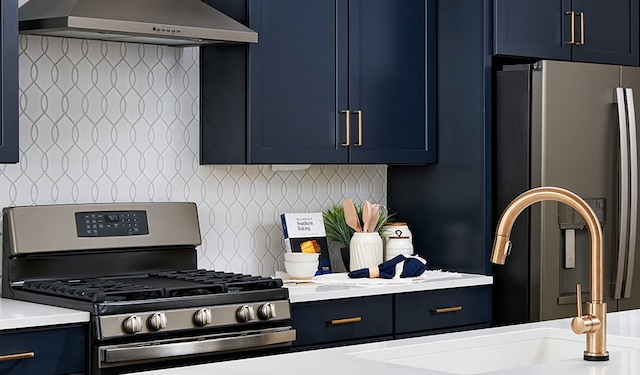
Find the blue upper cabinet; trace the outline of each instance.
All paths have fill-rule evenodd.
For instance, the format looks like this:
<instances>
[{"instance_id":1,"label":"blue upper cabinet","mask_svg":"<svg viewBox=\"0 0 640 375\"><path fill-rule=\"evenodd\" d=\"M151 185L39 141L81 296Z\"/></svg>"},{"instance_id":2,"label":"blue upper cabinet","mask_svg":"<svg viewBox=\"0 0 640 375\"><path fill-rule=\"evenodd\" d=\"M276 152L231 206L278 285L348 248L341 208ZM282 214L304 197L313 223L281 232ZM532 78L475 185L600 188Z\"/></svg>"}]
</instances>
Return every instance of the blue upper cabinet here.
<instances>
[{"instance_id":1,"label":"blue upper cabinet","mask_svg":"<svg viewBox=\"0 0 640 375\"><path fill-rule=\"evenodd\" d=\"M349 107L340 107L341 113L348 108L350 113L341 114L341 121L350 115L350 162L388 164L419 163L435 162L436 139L435 134L435 12L435 2L422 0L350 0L348 12L348 25L339 25L339 30L348 26L348 50L341 56L348 55L348 82L339 89L348 90ZM340 52L347 47L340 45Z\"/></svg>"},{"instance_id":2,"label":"blue upper cabinet","mask_svg":"<svg viewBox=\"0 0 640 375\"><path fill-rule=\"evenodd\" d=\"M247 98L249 107L247 163L339 163L347 161L348 149L339 145L341 123L338 115L340 102L345 100L344 93L346 89L345 74L336 44L341 36L335 32L339 30L336 1L287 0L250 0L249 5L249 26L258 32L259 43L249 47L249 89Z\"/></svg>"},{"instance_id":3,"label":"blue upper cabinet","mask_svg":"<svg viewBox=\"0 0 640 375\"><path fill-rule=\"evenodd\" d=\"M435 161L435 155L434 66L428 62L435 45L428 40L435 36L427 30L430 14L425 0L205 0L211 5L246 24L259 33L259 43L250 45L214 45L201 48L201 164L259 164L430 163Z\"/></svg>"},{"instance_id":4,"label":"blue upper cabinet","mask_svg":"<svg viewBox=\"0 0 640 375\"><path fill-rule=\"evenodd\" d=\"M640 64L639 55L639 9L637 0L610 0L606 1L590 0L494 0L494 53L498 55L547 59L631 65L636 66Z\"/></svg>"},{"instance_id":5,"label":"blue upper cabinet","mask_svg":"<svg viewBox=\"0 0 640 375\"><path fill-rule=\"evenodd\" d=\"M17 0L0 0L0 121L0 163L17 163L19 158L18 141L18 30L18 9Z\"/></svg>"}]
</instances>

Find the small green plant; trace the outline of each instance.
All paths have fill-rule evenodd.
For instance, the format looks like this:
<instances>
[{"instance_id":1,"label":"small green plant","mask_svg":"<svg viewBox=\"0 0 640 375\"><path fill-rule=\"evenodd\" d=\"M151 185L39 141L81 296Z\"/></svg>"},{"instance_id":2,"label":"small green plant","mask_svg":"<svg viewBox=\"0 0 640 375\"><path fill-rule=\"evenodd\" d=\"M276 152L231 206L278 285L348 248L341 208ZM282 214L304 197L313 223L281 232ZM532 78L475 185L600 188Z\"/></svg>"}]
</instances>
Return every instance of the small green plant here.
<instances>
[{"instance_id":1,"label":"small green plant","mask_svg":"<svg viewBox=\"0 0 640 375\"><path fill-rule=\"evenodd\" d=\"M344 213L344 207L340 204L336 204L323 211L323 219L328 240L338 242L344 247L349 247L349 244L355 230L348 226L345 220ZM374 231L380 232L385 223L390 219L393 214L390 215L384 207L380 205L379 217ZM362 217L363 205L356 205L356 211L361 224L362 226Z\"/></svg>"},{"instance_id":2,"label":"small green plant","mask_svg":"<svg viewBox=\"0 0 640 375\"><path fill-rule=\"evenodd\" d=\"M344 210L342 205L334 205L323 212L323 221L324 221L327 239L340 243L344 247L348 247L352 236L355 231L347 225L344 216Z\"/></svg>"}]
</instances>

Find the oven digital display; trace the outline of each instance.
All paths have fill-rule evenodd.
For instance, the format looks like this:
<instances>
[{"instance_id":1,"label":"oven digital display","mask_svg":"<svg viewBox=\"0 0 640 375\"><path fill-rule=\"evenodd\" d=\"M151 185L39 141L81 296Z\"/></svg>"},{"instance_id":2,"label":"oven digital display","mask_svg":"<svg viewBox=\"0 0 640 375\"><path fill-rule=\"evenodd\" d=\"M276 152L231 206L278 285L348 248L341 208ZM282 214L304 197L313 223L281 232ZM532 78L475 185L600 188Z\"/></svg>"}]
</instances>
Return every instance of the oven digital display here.
<instances>
[{"instance_id":1,"label":"oven digital display","mask_svg":"<svg viewBox=\"0 0 640 375\"><path fill-rule=\"evenodd\" d=\"M105 215L105 222L110 223L116 223L120 221L119 215L117 214L112 213L110 214Z\"/></svg>"},{"instance_id":2,"label":"oven digital display","mask_svg":"<svg viewBox=\"0 0 640 375\"><path fill-rule=\"evenodd\" d=\"M149 234L147 215L146 211L110 211L108 212L80 212L75 214L77 233L78 237L101 237L124 236L147 235Z\"/></svg>"}]
</instances>

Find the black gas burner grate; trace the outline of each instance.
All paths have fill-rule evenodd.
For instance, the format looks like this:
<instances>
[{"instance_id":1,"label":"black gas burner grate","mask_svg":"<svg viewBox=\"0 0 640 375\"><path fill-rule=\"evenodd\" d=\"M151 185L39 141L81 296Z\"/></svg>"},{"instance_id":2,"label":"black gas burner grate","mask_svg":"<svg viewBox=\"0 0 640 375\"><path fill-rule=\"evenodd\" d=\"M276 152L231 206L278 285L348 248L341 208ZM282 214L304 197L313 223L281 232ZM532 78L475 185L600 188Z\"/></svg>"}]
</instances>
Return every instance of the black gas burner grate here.
<instances>
[{"instance_id":1,"label":"black gas burner grate","mask_svg":"<svg viewBox=\"0 0 640 375\"><path fill-rule=\"evenodd\" d=\"M39 280L25 281L22 287L23 290L96 303L141 300L175 297L193 296L273 289L282 287L282 280L241 274L198 269L185 271L170 271L125 277L76 279L68 280Z\"/></svg>"},{"instance_id":2,"label":"black gas burner grate","mask_svg":"<svg viewBox=\"0 0 640 375\"><path fill-rule=\"evenodd\" d=\"M23 285L23 289L36 292L93 302L106 302L158 298L162 297L165 293L162 288L155 288L150 286L140 285L119 280L101 279L94 279L56 280L32 281L26 281Z\"/></svg>"},{"instance_id":3,"label":"black gas burner grate","mask_svg":"<svg viewBox=\"0 0 640 375\"><path fill-rule=\"evenodd\" d=\"M197 269L198 270L176 271L171 271L155 273L150 275L180 280L201 283L209 285L219 285L224 286L226 292L259 290L274 289L282 287L283 283L281 279L276 279L268 277L255 276L243 274Z\"/></svg>"}]
</instances>

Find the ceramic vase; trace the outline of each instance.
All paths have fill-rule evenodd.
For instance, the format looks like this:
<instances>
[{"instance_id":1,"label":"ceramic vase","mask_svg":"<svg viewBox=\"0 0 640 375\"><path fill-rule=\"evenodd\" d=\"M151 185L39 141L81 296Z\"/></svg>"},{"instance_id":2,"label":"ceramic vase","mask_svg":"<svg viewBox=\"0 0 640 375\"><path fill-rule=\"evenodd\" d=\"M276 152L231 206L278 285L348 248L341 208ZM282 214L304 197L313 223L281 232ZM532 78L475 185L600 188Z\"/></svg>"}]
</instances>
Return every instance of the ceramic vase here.
<instances>
[{"instance_id":1,"label":"ceramic vase","mask_svg":"<svg viewBox=\"0 0 640 375\"><path fill-rule=\"evenodd\" d=\"M349 269L352 271L363 268L374 267L382 263L383 259L383 252L382 239L378 232L355 232L351 238L349 247L350 251Z\"/></svg>"}]
</instances>

